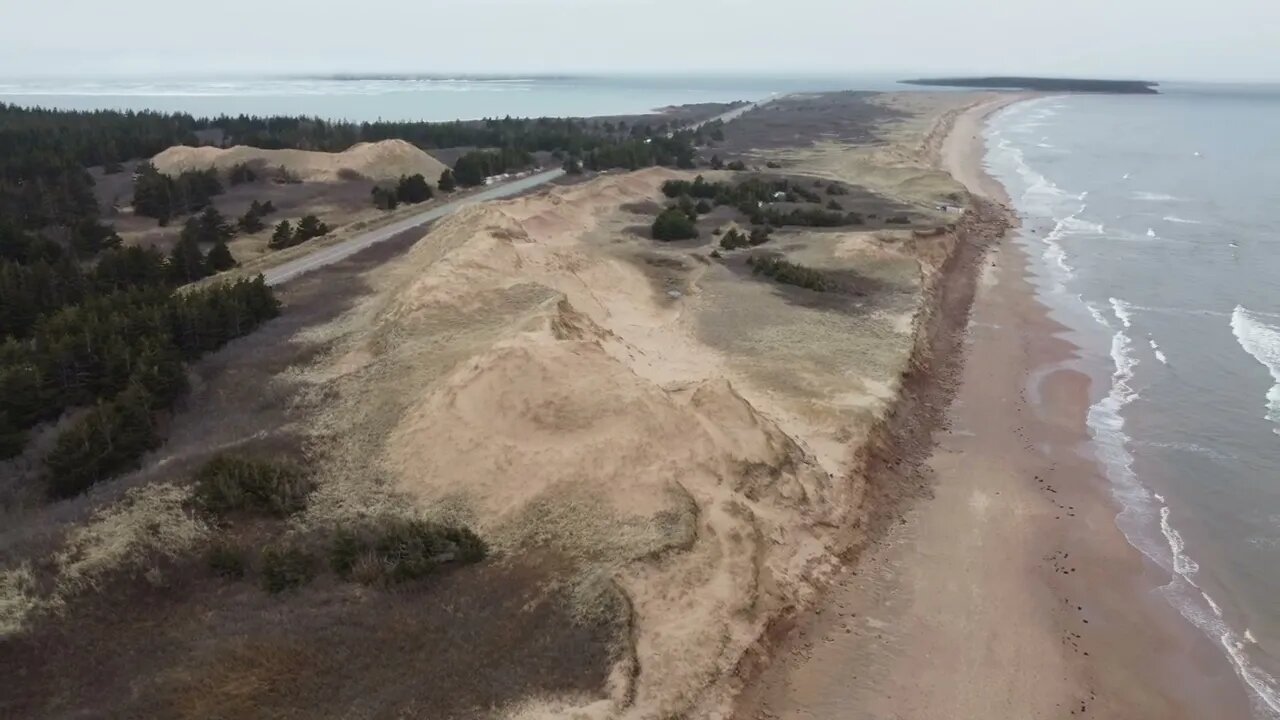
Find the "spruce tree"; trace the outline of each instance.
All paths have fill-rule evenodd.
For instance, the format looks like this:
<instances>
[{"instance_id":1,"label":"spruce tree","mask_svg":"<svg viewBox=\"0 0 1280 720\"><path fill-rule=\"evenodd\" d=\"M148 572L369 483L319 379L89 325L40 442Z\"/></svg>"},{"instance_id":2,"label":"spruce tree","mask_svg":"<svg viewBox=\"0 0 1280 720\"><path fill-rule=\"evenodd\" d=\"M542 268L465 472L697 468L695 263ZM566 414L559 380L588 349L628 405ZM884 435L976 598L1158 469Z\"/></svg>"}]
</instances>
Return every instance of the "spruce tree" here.
<instances>
[{"instance_id":1,"label":"spruce tree","mask_svg":"<svg viewBox=\"0 0 1280 720\"><path fill-rule=\"evenodd\" d=\"M234 230L219 211L211 205L204 209L203 213L199 217L199 241L206 243L216 243L230 239L234 234Z\"/></svg>"},{"instance_id":2,"label":"spruce tree","mask_svg":"<svg viewBox=\"0 0 1280 720\"><path fill-rule=\"evenodd\" d=\"M441 191L446 193L450 193L455 191L457 187L457 182L451 169L447 168L442 171L438 182L438 186Z\"/></svg>"},{"instance_id":3,"label":"spruce tree","mask_svg":"<svg viewBox=\"0 0 1280 720\"><path fill-rule=\"evenodd\" d=\"M288 220L283 220L276 226L268 246L273 249L279 249L289 247L294 244L294 234L293 229Z\"/></svg>"},{"instance_id":4,"label":"spruce tree","mask_svg":"<svg viewBox=\"0 0 1280 720\"><path fill-rule=\"evenodd\" d=\"M204 257L200 251L196 241L185 236L184 230L184 237L175 244L169 257L168 270L171 281L177 284L189 283L203 278L210 274Z\"/></svg>"},{"instance_id":5,"label":"spruce tree","mask_svg":"<svg viewBox=\"0 0 1280 720\"><path fill-rule=\"evenodd\" d=\"M415 174L410 176L401 176L398 183L395 194L397 199L401 202L409 204L421 203L432 198L432 190L422 174Z\"/></svg>"},{"instance_id":6,"label":"spruce tree","mask_svg":"<svg viewBox=\"0 0 1280 720\"><path fill-rule=\"evenodd\" d=\"M237 264L228 247L224 241L218 240L210 251L206 259L207 267L213 272L220 272L234 268Z\"/></svg>"},{"instance_id":7,"label":"spruce tree","mask_svg":"<svg viewBox=\"0 0 1280 720\"><path fill-rule=\"evenodd\" d=\"M328 233L330 229L326 224L322 222L314 215L307 215L299 220L294 239L296 243L304 242L313 238L322 236Z\"/></svg>"}]
</instances>

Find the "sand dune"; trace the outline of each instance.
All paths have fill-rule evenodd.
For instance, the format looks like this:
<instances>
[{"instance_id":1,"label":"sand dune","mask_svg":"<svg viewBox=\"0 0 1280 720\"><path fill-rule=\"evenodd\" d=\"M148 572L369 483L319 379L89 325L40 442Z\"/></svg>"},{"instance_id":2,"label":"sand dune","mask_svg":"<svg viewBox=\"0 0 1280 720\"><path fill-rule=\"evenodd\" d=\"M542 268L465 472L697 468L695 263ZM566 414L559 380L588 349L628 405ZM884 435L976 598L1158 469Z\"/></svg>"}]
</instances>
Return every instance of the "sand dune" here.
<instances>
[{"instance_id":1,"label":"sand dune","mask_svg":"<svg viewBox=\"0 0 1280 720\"><path fill-rule=\"evenodd\" d=\"M583 587L580 612L589 614L618 601L630 607L629 647L620 651L609 698L573 703L586 716L660 716L722 708L732 689L707 684L728 675L777 617L804 603L845 542L861 493L851 448L884 409L911 350L913 304L862 316L793 306L766 285L624 231L636 218L619 206L655 197L670 171L652 169L466 210L440 223L390 273L370 277L380 292L326 332L339 339L332 354L305 373L327 408L317 432L335 447L307 520L320 526L336 517L409 501L430 514L465 518L515 562L532 548L552 548L573 564L567 582ZM828 366L802 354L738 353L704 337L707 322L731 328L744 339L778 337L772 325L751 326L755 315L794 329L796 342L836 356ZM882 248L875 258L915 277L907 291L928 271L911 258ZM522 705L520 717L564 717L564 698ZM748 319L719 317L715 307L729 299ZM866 259L866 253L841 242L835 252ZM839 397L822 398L822 388L845 384ZM673 279L683 288L676 300L665 290ZM731 286L751 289L752 295L725 295ZM864 373L864 392L850 369ZM786 371L775 380L762 367Z\"/></svg>"},{"instance_id":2,"label":"sand dune","mask_svg":"<svg viewBox=\"0 0 1280 720\"><path fill-rule=\"evenodd\" d=\"M678 317L636 266L584 243L604 207L656 192L662 172L592 182L591 187L471 210L445 222L414 248L371 319L369 333L357 332L333 362L344 369L333 429L342 437L385 436L378 465L393 493L412 497L420 506L464 513L509 554L547 545L574 559L577 583L601 578L633 608L635 645L619 662L613 696L595 709L610 717L625 705L676 712L693 704L709 677L733 665L778 608L795 601L805 569L823 555L822 521L834 513L832 479L802 447L748 402L718 370L719 358L684 335ZM323 488L315 519L349 510L352 484ZM358 474L369 465L358 439L339 465L355 488L377 483ZM560 716L553 707L524 707L529 716ZM660 342L673 348L671 363L653 355ZM603 600L589 592L581 613Z\"/></svg>"},{"instance_id":3,"label":"sand dune","mask_svg":"<svg viewBox=\"0 0 1280 720\"><path fill-rule=\"evenodd\" d=\"M422 150L404 140L386 140L378 142L357 144L340 153L331 153L297 150L270 150L244 146L235 146L230 148L175 146L160 153L151 160L162 173L171 174L212 167L224 172L239 163L266 170L283 167L300 179L307 181L325 182L341 180L340 172L349 171L374 180L396 179L400 176L420 173L434 182L445 168L443 164Z\"/></svg>"}]
</instances>

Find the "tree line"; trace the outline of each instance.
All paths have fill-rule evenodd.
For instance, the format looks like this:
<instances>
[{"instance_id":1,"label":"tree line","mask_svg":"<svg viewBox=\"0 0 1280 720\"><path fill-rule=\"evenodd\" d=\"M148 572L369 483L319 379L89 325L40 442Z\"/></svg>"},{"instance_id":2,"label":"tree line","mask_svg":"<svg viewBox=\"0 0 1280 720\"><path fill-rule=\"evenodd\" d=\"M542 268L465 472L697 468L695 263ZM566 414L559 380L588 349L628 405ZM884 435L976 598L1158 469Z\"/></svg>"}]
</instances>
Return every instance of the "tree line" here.
<instances>
[{"instance_id":1,"label":"tree line","mask_svg":"<svg viewBox=\"0 0 1280 720\"><path fill-rule=\"evenodd\" d=\"M141 111L77 111L22 107L0 103L0 216L27 229L74 228L79 220L99 216L87 167L102 166L108 171L119 171L123 161L150 157L173 145L199 145L203 137L218 144L240 143L270 149L288 148L336 152L358 143L400 138L425 149L468 146L500 149L498 157L473 157L462 164L474 185L477 170L500 168L495 174L528 166L527 153L556 151L592 169L635 168L658 164L692 166L693 147L723 134L714 122L693 132L675 132L668 122L628 123L576 118L510 118L446 122L343 122L304 117L221 116L199 119L188 114ZM201 177L175 178L173 187L157 179L145 168L143 214L160 219L200 209L213 192ZM257 174L247 167L234 169L228 180L234 184L253 181Z\"/></svg>"},{"instance_id":2,"label":"tree line","mask_svg":"<svg viewBox=\"0 0 1280 720\"><path fill-rule=\"evenodd\" d=\"M10 226L0 226L0 312L0 459L22 453L29 430L77 408L87 408L59 435L44 462L51 495L64 498L134 465L142 454L159 443L154 415L170 407L185 389L185 363L248 332L280 311L276 300L261 278L175 292L193 274L205 276L218 257L185 256L188 239L181 240L168 258L152 248L118 247L103 250L92 264L81 263L57 243ZM191 232L222 232L220 219L202 217L190 225Z\"/></svg>"}]
</instances>

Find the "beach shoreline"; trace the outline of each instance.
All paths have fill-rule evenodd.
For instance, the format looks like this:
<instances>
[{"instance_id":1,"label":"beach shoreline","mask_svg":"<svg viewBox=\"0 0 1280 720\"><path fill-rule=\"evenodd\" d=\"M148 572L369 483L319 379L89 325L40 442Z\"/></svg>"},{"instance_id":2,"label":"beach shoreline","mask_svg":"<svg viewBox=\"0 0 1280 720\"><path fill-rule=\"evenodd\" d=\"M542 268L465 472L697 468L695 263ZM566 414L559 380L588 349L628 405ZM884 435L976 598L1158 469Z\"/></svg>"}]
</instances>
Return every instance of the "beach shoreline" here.
<instances>
[{"instance_id":1,"label":"beach shoreline","mask_svg":"<svg viewBox=\"0 0 1280 720\"><path fill-rule=\"evenodd\" d=\"M923 467L934 496L915 505L837 581L816 608L799 619L740 703L738 717L787 718L834 717L971 718L986 717L1249 718L1249 700L1219 649L1187 623L1153 591L1167 579L1128 543L1115 524L1117 510L1108 482L1092 452L1086 423L1093 380L1074 366L1080 354L1036 294L1030 258L1014 230L988 252L968 326L964 366L952 404L934 437L936 445ZM1025 95L981 103L954 117L939 162L972 192L1000 203L1015 222L1004 187L984 170L983 128L990 116Z\"/></svg>"}]
</instances>

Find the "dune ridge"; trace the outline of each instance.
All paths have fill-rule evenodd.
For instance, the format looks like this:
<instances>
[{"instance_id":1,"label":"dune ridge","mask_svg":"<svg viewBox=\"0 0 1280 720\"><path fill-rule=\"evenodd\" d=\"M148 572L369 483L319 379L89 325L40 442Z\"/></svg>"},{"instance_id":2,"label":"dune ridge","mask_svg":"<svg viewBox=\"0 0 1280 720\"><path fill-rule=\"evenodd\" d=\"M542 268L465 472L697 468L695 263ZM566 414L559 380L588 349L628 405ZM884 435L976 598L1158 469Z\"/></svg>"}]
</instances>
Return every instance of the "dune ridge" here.
<instances>
[{"instance_id":1,"label":"dune ridge","mask_svg":"<svg viewBox=\"0 0 1280 720\"><path fill-rule=\"evenodd\" d=\"M574 717L643 717L723 711L737 691L732 679L778 619L805 605L844 551L862 536L868 489L860 473L863 436L846 437L843 456L820 462L812 446L829 442L833 428L794 420L794 411L772 402L775 395L735 369L734 357L699 340L697 315L708 302L700 282L707 268L693 258L684 265L685 291L674 299L650 278L633 241L621 239L619 206L654 198L672 171L651 169L465 210L437 225L395 266L376 278L377 294L325 332L335 341L329 354L302 374L326 409L314 432L329 444L327 482L314 497L305 522L320 525L352 513L370 513L408 501L429 514L471 522L512 562L537 548L557 553L570 564L582 615L625 608L623 629L607 697L572 701ZM919 272L926 291L942 273L955 237L944 233L920 241ZM554 697L507 709L511 718L565 717L568 700ZM905 351L919 342L930 311L907 319ZM894 366L909 371L913 361L904 352ZM890 379L884 390L896 392L901 377ZM663 262L684 263L677 252Z\"/></svg>"},{"instance_id":2,"label":"dune ridge","mask_svg":"<svg viewBox=\"0 0 1280 720\"><path fill-rule=\"evenodd\" d=\"M152 162L160 172L173 175L189 170L215 169L224 172L241 163L266 171L282 167L300 180L315 182L331 182L344 179L341 175L353 173L372 180L386 180L419 173L434 183L446 166L419 148L403 140L395 139L369 143L359 143L339 153L286 149L264 149L241 145L226 148L177 146L166 149L153 158Z\"/></svg>"}]
</instances>

